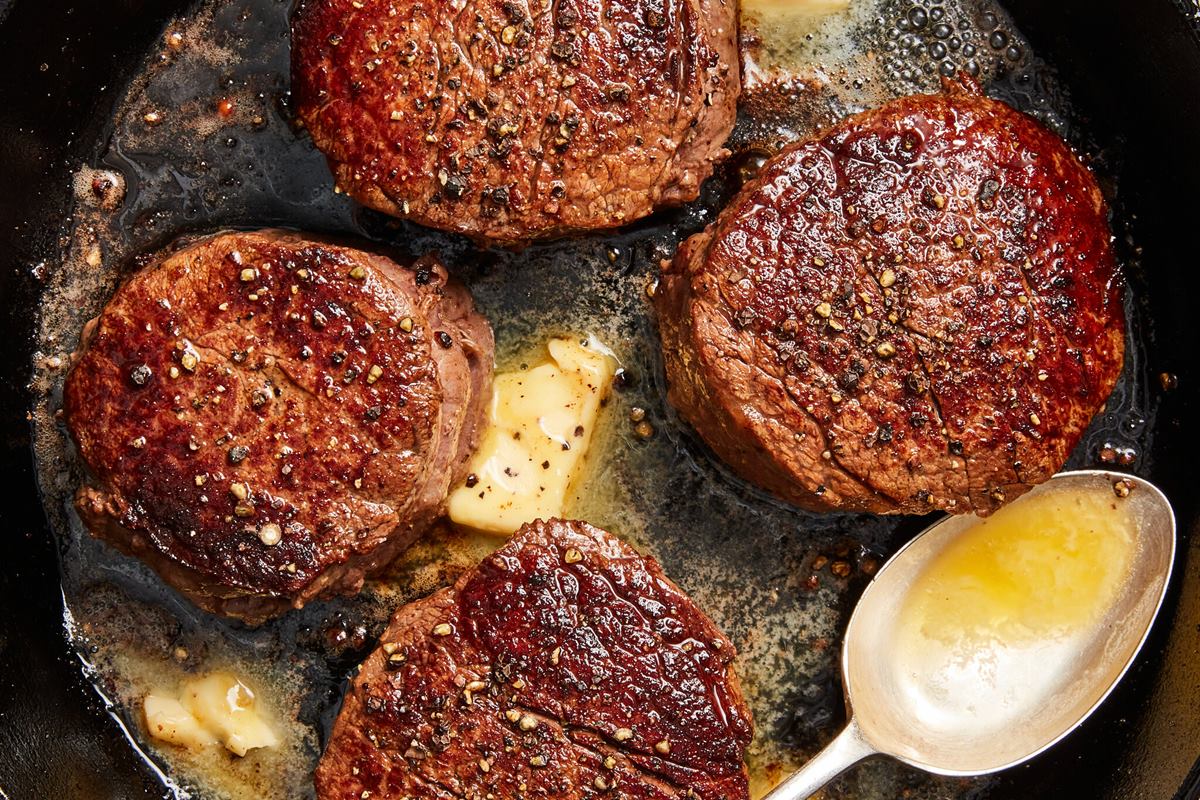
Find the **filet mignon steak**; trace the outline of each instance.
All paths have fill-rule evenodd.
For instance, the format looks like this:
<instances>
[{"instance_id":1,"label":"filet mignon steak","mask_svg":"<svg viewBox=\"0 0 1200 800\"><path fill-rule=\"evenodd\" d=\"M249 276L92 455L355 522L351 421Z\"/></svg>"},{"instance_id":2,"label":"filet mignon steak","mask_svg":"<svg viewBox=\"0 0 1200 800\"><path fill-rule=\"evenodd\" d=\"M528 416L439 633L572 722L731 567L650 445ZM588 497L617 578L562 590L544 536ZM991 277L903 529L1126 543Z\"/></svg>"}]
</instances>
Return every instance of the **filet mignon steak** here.
<instances>
[{"instance_id":1,"label":"filet mignon steak","mask_svg":"<svg viewBox=\"0 0 1200 800\"><path fill-rule=\"evenodd\" d=\"M206 610L257 622L324 594L358 592L365 575L387 563L432 521L472 452L490 389L493 343L489 325L474 309L470 296L432 259L404 268L382 256L277 231L223 234L186 245L132 275L88 329L64 390L65 420L92 475L77 495L77 509L91 533L148 562L166 580Z\"/></svg>"},{"instance_id":2,"label":"filet mignon steak","mask_svg":"<svg viewBox=\"0 0 1200 800\"><path fill-rule=\"evenodd\" d=\"M751 720L731 666L735 649L719 630L662 572L657 563L586 523L552 520L526 524L511 541L451 587L400 609L352 683L315 777L320 800L375 798L700 798L707 800L745 800L748 796L744 753L751 736Z\"/></svg>"},{"instance_id":3,"label":"filet mignon steak","mask_svg":"<svg viewBox=\"0 0 1200 800\"><path fill-rule=\"evenodd\" d=\"M711 171L733 126L740 83L736 44L737 22L735 0L468 0L455 4L400 0L302 0L293 17L292 83L298 117L327 156L339 187L369 207L440 229L460 232L484 243L510 244L623 225L646 215L660 205L691 201Z\"/></svg>"},{"instance_id":4,"label":"filet mignon steak","mask_svg":"<svg viewBox=\"0 0 1200 800\"><path fill-rule=\"evenodd\" d=\"M988 512L1056 473L1107 398L1123 366L1123 291L1112 253L1106 205L1093 177L1056 134L1004 104L984 97L973 83L948 83L941 94L906 97L844 121L814 138L790 146L773 158L710 227L684 244L656 294L671 402L721 458L745 478L802 507L891 513Z\"/></svg>"}]
</instances>

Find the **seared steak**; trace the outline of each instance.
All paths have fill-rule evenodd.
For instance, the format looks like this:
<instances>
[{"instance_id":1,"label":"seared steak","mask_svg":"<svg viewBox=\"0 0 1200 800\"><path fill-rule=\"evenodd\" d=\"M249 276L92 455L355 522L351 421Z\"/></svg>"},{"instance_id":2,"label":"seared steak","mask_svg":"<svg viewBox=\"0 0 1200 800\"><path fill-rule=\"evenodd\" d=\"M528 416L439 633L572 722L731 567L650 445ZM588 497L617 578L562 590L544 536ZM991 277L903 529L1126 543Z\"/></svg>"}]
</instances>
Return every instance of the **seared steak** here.
<instances>
[{"instance_id":1,"label":"seared steak","mask_svg":"<svg viewBox=\"0 0 1200 800\"><path fill-rule=\"evenodd\" d=\"M1025 115L981 95L975 85L948 83L943 94L903 98L849 119L776 155L707 230L688 241L664 275L656 297L672 403L732 469L787 501L810 508L910 513L990 511L1057 472L1109 394L1122 368L1124 316L1104 200L1091 174L1056 135Z\"/></svg>"},{"instance_id":2,"label":"seared steak","mask_svg":"<svg viewBox=\"0 0 1200 800\"><path fill-rule=\"evenodd\" d=\"M731 666L735 649L715 626L663 573L657 564L587 523L555 520L525 525L509 543L452 586L400 610L351 685L315 778L320 800L372 798L691 798L737 800L749 797L743 755L751 735L751 721Z\"/></svg>"},{"instance_id":3,"label":"seared steak","mask_svg":"<svg viewBox=\"0 0 1200 800\"><path fill-rule=\"evenodd\" d=\"M404 268L384 257L283 232L227 233L189 244L133 275L89 328L64 390L65 420L92 475L77 495L77 509L91 533L148 562L166 580L204 609L256 622L325 594L358 592L365 575L388 562L433 519L472 451L490 388L493 344L489 325L474 310L470 296L432 259Z\"/></svg>"},{"instance_id":4,"label":"seared steak","mask_svg":"<svg viewBox=\"0 0 1200 800\"><path fill-rule=\"evenodd\" d=\"M455 4L394 0L302 0L293 18L292 82L298 116L330 161L338 186L369 207L436 228L460 232L484 243L508 244L627 224L663 205L691 201L710 173L733 126L740 85L736 47L737 24L735 0L546 0L468 0Z\"/></svg>"}]
</instances>

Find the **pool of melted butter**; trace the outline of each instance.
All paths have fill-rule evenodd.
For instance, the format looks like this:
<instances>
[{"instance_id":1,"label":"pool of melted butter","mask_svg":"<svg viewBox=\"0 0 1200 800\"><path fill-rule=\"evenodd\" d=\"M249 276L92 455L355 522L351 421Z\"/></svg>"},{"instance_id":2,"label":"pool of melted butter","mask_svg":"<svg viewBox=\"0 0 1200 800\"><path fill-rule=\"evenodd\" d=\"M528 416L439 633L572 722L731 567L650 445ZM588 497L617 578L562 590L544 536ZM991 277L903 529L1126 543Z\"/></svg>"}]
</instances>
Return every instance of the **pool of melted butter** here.
<instances>
[{"instance_id":1,"label":"pool of melted butter","mask_svg":"<svg viewBox=\"0 0 1200 800\"><path fill-rule=\"evenodd\" d=\"M897 610L888 645L890 673L925 719L955 719L966 703L978 731L1002 735L1015 718L1013 708L1039 709L1067 694L1064 683L1096 645L1096 630L1120 623L1114 611L1120 604L1138 548L1138 522L1128 504L1107 490L1078 484L1054 487L1025 497L966 529L929 560L913 580Z\"/></svg>"},{"instance_id":2,"label":"pool of melted butter","mask_svg":"<svg viewBox=\"0 0 1200 800\"><path fill-rule=\"evenodd\" d=\"M916 581L898 617L900 630L911 632L912 638L971 648L991 643L1018 644L1033 640L1061 638L1088 629L1112 604L1128 575L1135 547L1135 523L1124 506L1095 491L1059 490L1024 498L986 518L939 554Z\"/></svg>"},{"instance_id":3,"label":"pool of melted butter","mask_svg":"<svg viewBox=\"0 0 1200 800\"><path fill-rule=\"evenodd\" d=\"M748 759L755 797L827 742L844 720L838 670L839 639L854 601L879 564L928 520L804 512L783 506L730 474L674 415L667 403L648 293L661 261L712 219L764 156L842 116L906 93L936 90L940 74L961 69L978 74L990 93L1040 117L1078 146L1088 147L1053 76L993 0L849 0L746 0L742 31L746 92L730 147L735 154L692 205L655 215L616 234L536 245L519 254L475 250L468 243L365 211L334 192L324 159L291 124L288 90L288 3L281 0L208 0L163 30L118 100L94 161L80 165L74 216L65 223L62 259L40 268L47 276L34 374L36 451L44 503L61 541L62 584L68 607L66 629L97 688L170 793L198 798L311 798L311 775L348 674L371 648L394 608L448 584L501 543L499 539L442 526L432 531L356 597L320 602L253 630L203 613L162 585L148 569L86 536L69 504L82 473L57 415L65 366L86 320L95 315L141 254L184 234L273 225L375 240L411 256L435 250L467 284L496 329L498 370L512 369L551 336L593 334L612 348L625 371L601 419L584 474L566 512L612 531L661 561L665 569L727 633L739 649L738 672L757 725ZM238 758L217 747L192 754L147 738L138 709L147 690L212 670L227 670L252 684L280 737L280 746ZM1154 427L1136 314L1131 305L1131 354L1122 383L1074 455L1072 464L1091 464L1106 450L1137 453ZM881 760L849 773L826 790L827 798L967 798L987 794L989 781L936 778Z\"/></svg>"}]
</instances>

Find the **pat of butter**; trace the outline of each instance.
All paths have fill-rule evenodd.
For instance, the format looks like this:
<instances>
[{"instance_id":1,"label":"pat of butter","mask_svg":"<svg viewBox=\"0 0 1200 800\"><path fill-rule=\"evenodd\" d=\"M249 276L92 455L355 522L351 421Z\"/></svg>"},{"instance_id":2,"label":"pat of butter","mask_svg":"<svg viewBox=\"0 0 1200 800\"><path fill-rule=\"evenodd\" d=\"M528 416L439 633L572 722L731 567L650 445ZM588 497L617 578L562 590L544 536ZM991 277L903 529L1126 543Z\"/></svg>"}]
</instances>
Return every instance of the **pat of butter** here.
<instances>
[{"instance_id":1,"label":"pat of butter","mask_svg":"<svg viewBox=\"0 0 1200 800\"><path fill-rule=\"evenodd\" d=\"M144 698L143 707L148 730L153 737L188 749L197 750L207 746L217 744L217 738L196 719L194 715L185 708L176 697L152 693Z\"/></svg>"},{"instance_id":2,"label":"pat of butter","mask_svg":"<svg viewBox=\"0 0 1200 800\"><path fill-rule=\"evenodd\" d=\"M226 672L216 672L184 683L177 696L162 692L153 692L144 699L143 706L147 727L152 737L193 750L219 743L238 756L243 756L251 749L276 746L278 737L256 709L256 698L252 690L236 677Z\"/></svg>"},{"instance_id":3,"label":"pat of butter","mask_svg":"<svg viewBox=\"0 0 1200 800\"><path fill-rule=\"evenodd\" d=\"M580 472L604 401L615 373L617 363L608 350L590 338L585 346L574 340L554 339L548 342L549 360L530 369L497 375L490 410L490 426L470 465L468 482L451 492L448 515L456 523L487 532L509 535L527 522L561 516L570 485Z\"/></svg>"}]
</instances>

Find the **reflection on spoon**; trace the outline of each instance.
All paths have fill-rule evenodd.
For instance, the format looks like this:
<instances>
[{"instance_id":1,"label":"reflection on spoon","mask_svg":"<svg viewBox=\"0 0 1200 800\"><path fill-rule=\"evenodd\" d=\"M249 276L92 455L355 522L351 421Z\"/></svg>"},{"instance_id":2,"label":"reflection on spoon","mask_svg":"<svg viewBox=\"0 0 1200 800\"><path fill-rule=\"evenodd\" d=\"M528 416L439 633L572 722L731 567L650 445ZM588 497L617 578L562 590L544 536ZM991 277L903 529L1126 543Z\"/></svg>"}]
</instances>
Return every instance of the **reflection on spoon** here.
<instances>
[{"instance_id":1,"label":"reflection on spoon","mask_svg":"<svg viewBox=\"0 0 1200 800\"><path fill-rule=\"evenodd\" d=\"M845 730L819 755L767 796L768 800L801 800L860 759L884 753L932 773L963 776L989 773L1023 762L1055 743L1085 720L1118 682L1140 649L1166 592L1174 556L1176 521L1163 493L1144 480L1105 471L1062 473L985 520L972 517L947 517L914 539L885 565L863 595L849 623L843 654L844 685L852 716Z\"/></svg>"}]
</instances>

